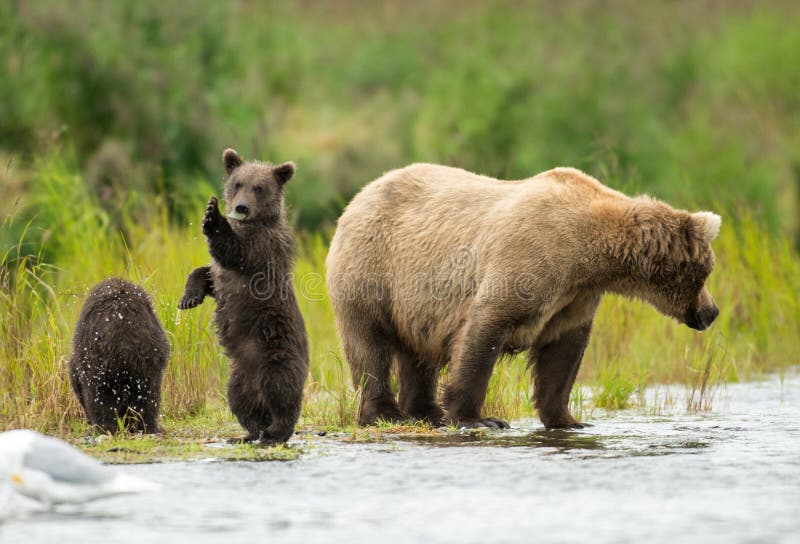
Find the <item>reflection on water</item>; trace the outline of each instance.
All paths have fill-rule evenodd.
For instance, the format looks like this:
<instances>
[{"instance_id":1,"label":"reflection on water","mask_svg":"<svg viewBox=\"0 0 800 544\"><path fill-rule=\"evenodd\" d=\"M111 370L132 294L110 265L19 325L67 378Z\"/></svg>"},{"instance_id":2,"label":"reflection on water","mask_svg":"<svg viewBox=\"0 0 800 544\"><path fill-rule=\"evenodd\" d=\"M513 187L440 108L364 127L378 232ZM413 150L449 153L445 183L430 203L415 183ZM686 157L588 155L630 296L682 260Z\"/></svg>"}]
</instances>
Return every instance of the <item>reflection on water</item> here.
<instances>
[{"instance_id":1,"label":"reflection on water","mask_svg":"<svg viewBox=\"0 0 800 544\"><path fill-rule=\"evenodd\" d=\"M443 433L439 435L405 435L399 438L403 441L431 447L503 447L507 448L520 447L548 448L560 453L572 450L600 450L605 449L605 442L612 438L600 435L585 434L567 430L541 430L519 432L514 430L498 432L473 431L469 432ZM517 421L516 425L537 425L532 421Z\"/></svg>"},{"instance_id":2,"label":"reflection on water","mask_svg":"<svg viewBox=\"0 0 800 544\"><path fill-rule=\"evenodd\" d=\"M800 379L796 375L787 379L728 386L714 413L650 416L629 411L588 418L596 426L581 430L544 430L537 420L514 421L512 430L388 436L384 442L352 443L341 437L302 435L292 441L305 452L298 460L278 463L203 462L126 466L119 469L164 483L162 493L109 499L69 511L34 512L30 503L15 503L16 513L0 526L0 542L159 542L233 542L278 539L282 542L529 542L537 540L573 542L751 541L756 542L797 542L800 529ZM0 516L13 511L0 505Z\"/></svg>"},{"instance_id":3,"label":"reflection on water","mask_svg":"<svg viewBox=\"0 0 800 544\"><path fill-rule=\"evenodd\" d=\"M650 436L623 432L618 435L598 434L590 434L591 430L579 432L574 430L553 430L537 429L526 432L518 430L497 432L475 431L452 433L443 433L439 435L404 435L399 437L398 441L439 448L455 447L512 448L538 448L541 454L567 454L574 458L597 457L620 457L665 455L673 453L692 453L692 450L701 450L709 446L711 438L698 437L692 432L667 436ZM536 426L538 422L521 420L514 423L518 426Z\"/></svg>"}]
</instances>

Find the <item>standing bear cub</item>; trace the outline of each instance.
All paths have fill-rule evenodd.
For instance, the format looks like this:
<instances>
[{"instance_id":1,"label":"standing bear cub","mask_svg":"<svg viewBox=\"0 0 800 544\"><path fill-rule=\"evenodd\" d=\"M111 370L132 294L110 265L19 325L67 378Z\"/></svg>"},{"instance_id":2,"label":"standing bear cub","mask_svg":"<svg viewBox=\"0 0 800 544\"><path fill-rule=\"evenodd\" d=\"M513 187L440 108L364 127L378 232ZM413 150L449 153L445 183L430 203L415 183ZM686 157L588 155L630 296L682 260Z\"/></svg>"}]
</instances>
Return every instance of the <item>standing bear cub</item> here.
<instances>
[{"instance_id":1,"label":"standing bear cub","mask_svg":"<svg viewBox=\"0 0 800 544\"><path fill-rule=\"evenodd\" d=\"M206 295L215 298L217 305L215 319L219 340L232 362L231 376L228 387L228 399L231 410L248 433L244 440L265 443L283 443L290 438L300 414L303 389L308 372L308 348L304 322L293 290L291 274L295 249L292 233L286 222L282 188L293 176L296 167L290 162L275 166L257 161L244 162L235 150L227 149L222 156L227 175L224 188L228 211L227 218L221 215L216 197L210 198L202 225L212 259L212 265L195 269L188 277L179 308L183 310L199 306Z\"/></svg>"},{"instance_id":2,"label":"standing bear cub","mask_svg":"<svg viewBox=\"0 0 800 544\"><path fill-rule=\"evenodd\" d=\"M166 367L170 352L170 347L165 333L153 310L150 298L142 287L119 278L108 278L94 287L83 305L73 340L73 352L68 365L71 385L86 415L88 422L112 433L118 430L120 420L124 429L153 433L158 432L158 420L162 375Z\"/></svg>"},{"instance_id":3,"label":"standing bear cub","mask_svg":"<svg viewBox=\"0 0 800 544\"><path fill-rule=\"evenodd\" d=\"M327 282L344 351L352 370L354 383L361 387L360 424L373 424L377 419L398 420L410 417L465 426L507 427L507 422L481 414L488 385L498 355L527 351L533 375L535 407L546 428L583 426L568 411L568 402L601 297L606 291L639 298L652 304L658 311L700 331L710 326L719 312L704 284L715 263L710 243L718 234L721 218L710 212L689 213L645 196L632 198L611 189L578 170L560 167L524 180L503 181L444 166L419 164L390 172L365 187L348 206L338 222L327 260ZM436 383L443 365L449 365L449 379L439 406ZM394 364L400 384L398 405L390 386L390 372Z\"/></svg>"}]
</instances>

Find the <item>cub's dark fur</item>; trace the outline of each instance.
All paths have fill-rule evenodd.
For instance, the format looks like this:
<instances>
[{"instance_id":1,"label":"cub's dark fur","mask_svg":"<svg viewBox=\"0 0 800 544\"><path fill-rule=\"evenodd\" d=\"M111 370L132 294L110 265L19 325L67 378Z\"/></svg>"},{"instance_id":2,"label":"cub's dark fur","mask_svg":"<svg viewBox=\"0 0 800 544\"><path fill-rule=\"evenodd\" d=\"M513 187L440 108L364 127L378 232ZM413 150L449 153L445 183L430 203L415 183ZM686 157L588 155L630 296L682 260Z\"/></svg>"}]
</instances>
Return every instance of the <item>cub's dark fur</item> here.
<instances>
[{"instance_id":1,"label":"cub's dark fur","mask_svg":"<svg viewBox=\"0 0 800 544\"><path fill-rule=\"evenodd\" d=\"M231 410L248 433L245 439L268 443L286 442L292 435L301 410L303 388L308 372L308 349L304 321L297 303L290 274L295 250L292 233L286 222L283 199L283 187L294 174L293 162L276 166L255 161L244 162L234 150L228 148L222 156L226 171L225 194L229 219L220 214L217 199L211 196L203 222L203 231L207 238L213 264L195 269L189 276L178 308L189 309L201 304L205 296L212 296L217 301L216 322L219 340L233 363L228 390L228 399Z\"/></svg>"},{"instance_id":2,"label":"cub's dark fur","mask_svg":"<svg viewBox=\"0 0 800 544\"><path fill-rule=\"evenodd\" d=\"M89 422L108 432L118 431L118 419L122 419L126 429L153 433L158 432L158 420L162 375L166 367L170 352L170 347L165 333L153 310L150 297L140 286L119 278L108 278L95 286L84 303L75 331L72 356L69 362L69 371L71 384Z\"/></svg>"}]
</instances>

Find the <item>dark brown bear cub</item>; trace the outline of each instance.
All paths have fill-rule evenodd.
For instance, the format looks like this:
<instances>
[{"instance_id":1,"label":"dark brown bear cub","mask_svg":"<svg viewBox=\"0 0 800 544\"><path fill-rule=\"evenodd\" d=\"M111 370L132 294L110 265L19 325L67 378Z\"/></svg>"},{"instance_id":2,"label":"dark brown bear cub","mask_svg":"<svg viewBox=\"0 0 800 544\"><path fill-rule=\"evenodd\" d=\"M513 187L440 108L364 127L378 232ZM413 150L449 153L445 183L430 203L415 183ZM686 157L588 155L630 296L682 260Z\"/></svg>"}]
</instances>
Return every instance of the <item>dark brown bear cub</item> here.
<instances>
[{"instance_id":1,"label":"dark brown bear cub","mask_svg":"<svg viewBox=\"0 0 800 544\"><path fill-rule=\"evenodd\" d=\"M283 199L283 187L294 174L293 162L276 166L255 161L244 162L234 150L228 148L222 156L226 171L225 194L229 218L220 215L217 199L211 196L203 222L203 231L207 238L212 265L195 269L188 277L184 295L179 304L180 309L196 308L207 295L217 299L216 322L219 340L232 362L231 378L228 387L228 399L231 410L248 433L244 440L265 443L283 443L290 438L300 414L303 389L308 371L308 349L305 328L292 285L291 272L294 256L294 243L292 233L286 222Z\"/></svg>"},{"instance_id":2,"label":"dark brown bear cub","mask_svg":"<svg viewBox=\"0 0 800 544\"><path fill-rule=\"evenodd\" d=\"M125 429L153 433L158 432L158 420L162 375L169 357L170 347L165 333L153 310L150 298L144 289L137 285L119 278L108 278L94 287L83 305L73 340L73 352L69 364L70 382L89 423L98 426L108 433L119 430L118 420L122 422Z\"/></svg>"}]
</instances>

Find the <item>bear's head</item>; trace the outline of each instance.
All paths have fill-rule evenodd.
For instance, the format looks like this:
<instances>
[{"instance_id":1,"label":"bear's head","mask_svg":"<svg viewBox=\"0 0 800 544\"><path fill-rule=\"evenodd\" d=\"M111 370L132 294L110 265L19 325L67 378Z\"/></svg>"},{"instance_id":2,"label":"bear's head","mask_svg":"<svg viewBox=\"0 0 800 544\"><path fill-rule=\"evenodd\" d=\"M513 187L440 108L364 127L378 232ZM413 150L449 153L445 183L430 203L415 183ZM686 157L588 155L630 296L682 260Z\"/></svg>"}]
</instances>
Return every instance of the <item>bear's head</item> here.
<instances>
[{"instance_id":1,"label":"bear's head","mask_svg":"<svg viewBox=\"0 0 800 544\"><path fill-rule=\"evenodd\" d=\"M658 201L647 201L641 206L637 206L634 213L634 228L627 231L632 239L632 244L628 246L628 256L636 265L638 279L633 280L633 294L649 302L660 312L673 318L696 330L702 331L709 327L720 313L705 284L714 267L715 259L711 243L718 235L721 224L720 215L704 211L693 213L674 209Z\"/></svg>"},{"instance_id":2,"label":"bear's head","mask_svg":"<svg viewBox=\"0 0 800 544\"><path fill-rule=\"evenodd\" d=\"M283 187L293 177L295 170L295 163L289 162L278 165L273 165L256 161L244 161L234 149L226 149L223 154L223 161L226 172L224 193L227 207L227 216L242 224L272 224L281 216L283 208Z\"/></svg>"}]
</instances>

